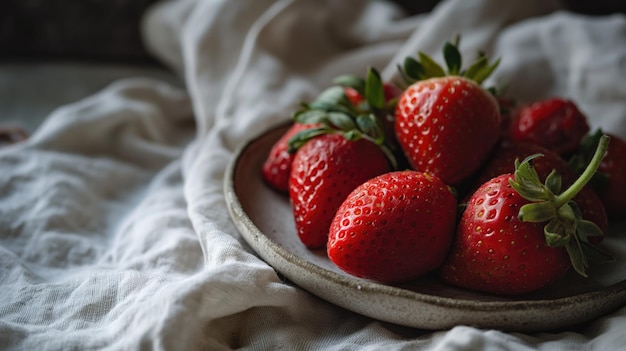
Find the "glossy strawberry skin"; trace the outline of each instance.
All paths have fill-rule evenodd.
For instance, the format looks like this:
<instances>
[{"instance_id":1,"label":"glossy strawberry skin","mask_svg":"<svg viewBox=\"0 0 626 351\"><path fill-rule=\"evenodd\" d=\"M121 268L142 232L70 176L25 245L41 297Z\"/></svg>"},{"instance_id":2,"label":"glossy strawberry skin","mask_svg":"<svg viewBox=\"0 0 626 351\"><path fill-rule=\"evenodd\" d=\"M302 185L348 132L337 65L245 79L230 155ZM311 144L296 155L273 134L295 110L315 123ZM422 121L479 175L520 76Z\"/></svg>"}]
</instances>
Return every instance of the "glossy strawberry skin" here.
<instances>
[{"instance_id":1,"label":"glossy strawberry skin","mask_svg":"<svg viewBox=\"0 0 626 351\"><path fill-rule=\"evenodd\" d=\"M458 76L439 77L416 82L404 91L397 104L395 114L395 130L397 138L412 167L416 170L430 173L437 176L449 185L458 185L478 169L485 160L499 138L501 120L498 103L488 92L472 81Z\"/></svg>"},{"instance_id":2,"label":"glossy strawberry skin","mask_svg":"<svg viewBox=\"0 0 626 351\"><path fill-rule=\"evenodd\" d=\"M456 198L447 186L439 178L425 173L407 170L387 173L366 182L354 190L341 205L331 224L327 251L330 260L343 270L353 275L385 283L396 283L414 279L439 267L447 255L454 231L456 215Z\"/></svg>"},{"instance_id":3,"label":"glossy strawberry skin","mask_svg":"<svg viewBox=\"0 0 626 351\"><path fill-rule=\"evenodd\" d=\"M564 178L564 183L571 184L575 179L575 174L569 168L567 163L562 157L540 145L528 142L519 142L503 141L496 146L488 161L483 166L477 174L476 184L476 188L491 179L499 175L507 173L512 173L515 169L515 160L517 159L521 162L525 157L535 154L542 154L542 157L538 157L533 160L533 167L537 172L540 178L543 179L554 169Z\"/></svg>"},{"instance_id":4,"label":"glossy strawberry skin","mask_svg":"<svg viewBox=\"0 0 626 351\"><path fill-rule=\"evenodd\" d=\"M553 169L562 177L562 191L570 185L576 180L577 176L569 167L566 161L557 154L539 145L527 142L516 142L504 141L496 147L489 160L482 168L478 174L474 187L470 190L470 194L474 191L482 184L499 175L513 172L515 168L514 164L516 159L520 161L529 156L535 154L542 154L543 156L533 159L533 167L538 174L540 179L544 181ZM582 189L574 199L580 208L582 213L582 217L595 223L606 234L608 230L608 218L603 204L599 197L589 184L583 189ZM601 238L596 237L593 241L597 243Z\"/></svg>"},{"instance_id":5,"label":"glossy strawberry skin","mask_svg":"<svg viewBox=\"0 0 626 351\"><path fill-rule=\"evenodd\" d=\"M299 132L315 126L308 124L294 123L276 142L272 147L262 166L261 171L262 176L266 183L274 189L280 192L287 193L290 173L294 155L288 152L288 143L291 138Z\"/></svg>"},{"instance_id":6,"label":"glossy strawberry skin","mask_svg":"<svg viewBox=\"0 0 626 351\"><path fill-rule=\"evenodd\" d=\"M385 155L378 146L364 139L356 141L349 141L339 134L327 134L315 138L306 143L296 152L293 162L289 182L289 195L293 210L296 227L299 238L305 246L312 249L324 247L327 242L330 224L338 208L349 193L365 181L379 175L390 171L390 165Z\"/></svg>"},{"instance_id":7,"label":"glossy strawberry skin","mask_svg":"<svg viewBox=\"0 0 626 351\"><path fill-rule=\"evenodd\" d=\"M365 98L355 89L351 87L344 87L344 93L347 99L349 100L351 104L358 107L359 106L364 102L365 102Z\"/></svg>"},{"instance_id":8,"label":"glossy strawberry skin","mask_svg":"<svg viewBox=\"0 0 626 351\"><path fill-rule=\"evenodd\" d=\"M398 98L402 93L403 92L400 88L393 84L385 83L383 86L384 95L385 97L385 101L390 101L390 100Z\"/></svg>"},{"instance_id":9,"label":"glossy strawberry skin","mask_svg":"<svg viewBox=\"0 0 626 351\"><path fill-rule=\"evenodd\" d=\"M598 172L608 177L606 184L601 184L596 187L599 197L604 204L609 218L623 219L626 214L626 141L615 135L609 134L611 138L607 151L603 160L598 169Z\"/></svg>"},{"instance_id":10,"label":"glossy strawberry skin","mask_svg":"<svg viewBox=\"0 0 626 351\"><path fill-rule=\"evenodd\" d=\"M520 222L518 216L519 208L528 202L509 185L509 179L513 179L513 174L503 174L483 184L472 196L461 218L449 257L443 265L440 272L443 279L450 284L477 291L503 295L515 295L533 292L562 277L571 265L566 250L562 248L552 248L547 246L543 229L545 223Z\"/></svg>"},{"instance_id":11,"label":"glossy strawberry skin","mask_svg":"<svg viewBox=\"0 0 626 351\"><path fill-rule=\"evenodd\" d=\"M590 130L586 117L572 101L559 98L553 98L535 102L525 106L520 107L510 123L510 137L515 141L522 141L535 143L547 148L562 156L569 155L577 150L582 139Z\"/></svg>"}]
</instances>

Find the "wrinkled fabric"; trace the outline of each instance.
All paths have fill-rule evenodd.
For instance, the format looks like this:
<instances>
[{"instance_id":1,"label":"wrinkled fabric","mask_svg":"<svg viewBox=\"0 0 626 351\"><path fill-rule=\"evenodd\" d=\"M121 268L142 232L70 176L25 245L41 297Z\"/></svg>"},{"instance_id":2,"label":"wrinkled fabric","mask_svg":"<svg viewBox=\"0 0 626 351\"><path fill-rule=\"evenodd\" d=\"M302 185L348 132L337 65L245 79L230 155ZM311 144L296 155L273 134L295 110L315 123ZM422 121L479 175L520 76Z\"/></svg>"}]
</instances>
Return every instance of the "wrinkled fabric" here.
<instances>
[{"instance_id":1,"label":"wrinkled fabric","mask_svg":"<svg viewBox=\"0 0 626 351\"><path fill-rule=\"evenodd\" d=\"M562 11L557 1L444 1L431 13L409 17L392 3L360 1L181 0L158 3L147 13L142 25L146 44L153 54L182 78L184 89L153 79L122 79L97 94L55 110L28 141L0 150L0 347L9 350L398 350L616 350L625 345L626 307L572 330L531 334L509 333L460 325L449 330L429 331L402 327L367 318L333 305L284 280L250 248L236 230L227 211L222 189L224 172L238 146L269 127L288 120L300 101L311 99L338 74L364 74L369 65L378 68L386 80L397 79L396 66L406 56L421 50L439 59L441 43L461 33L461 51L470 58L478 49L502 58L501 65L488 84L506 87L505 94L523 102L551 96L571 97L587 115L593 128L601 127L626 139L626 18L622 15L588 17Z\"/></svg>"}]
</instances>

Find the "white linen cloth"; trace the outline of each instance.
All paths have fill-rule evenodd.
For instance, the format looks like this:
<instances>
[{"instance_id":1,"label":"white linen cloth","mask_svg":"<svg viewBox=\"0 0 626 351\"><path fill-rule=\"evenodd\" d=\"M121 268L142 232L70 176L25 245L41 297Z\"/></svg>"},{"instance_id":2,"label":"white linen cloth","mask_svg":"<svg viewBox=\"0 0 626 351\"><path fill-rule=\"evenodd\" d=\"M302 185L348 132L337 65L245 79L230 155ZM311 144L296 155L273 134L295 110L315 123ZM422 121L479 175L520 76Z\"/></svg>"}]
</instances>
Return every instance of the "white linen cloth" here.
<instances>
[{"instance_id":1,"label":"white linen cloth","mask_svg":"<svg viewBox=\"0 0 626 351\"><path fill-rule=\"evenodd\" d=\"M285 121L301 100L311 99L338 74L363 74L369 65L379 68L387 79L393 78L396 62L419 49L438 57L442 42L462 33L461 50L469 57L480 49L503 59L491 82L508 85L507 94L525 102L554 95L572 98L589 115L592 125L626 137L626 18L622 15L587 17L561 11L556 1L445 0L430 14L408 17L390 3L357 1L277 1L263 0L209 1L186 0L160 3L147 14L143 27L150 50L185 79L185 91L152 79L122 79L94 96L55 110L28 142L0 150L0 348L6 350L406 350L588 350L617 350L625 346L626 307L573 330L529 334L513 333L462 326L435 332L405 328L366 318L332 305L281 279L271 267L256 257L231 224L222 193L223 173L236 148L243 142L275 123Z\"/></svg>"}]
</instances>

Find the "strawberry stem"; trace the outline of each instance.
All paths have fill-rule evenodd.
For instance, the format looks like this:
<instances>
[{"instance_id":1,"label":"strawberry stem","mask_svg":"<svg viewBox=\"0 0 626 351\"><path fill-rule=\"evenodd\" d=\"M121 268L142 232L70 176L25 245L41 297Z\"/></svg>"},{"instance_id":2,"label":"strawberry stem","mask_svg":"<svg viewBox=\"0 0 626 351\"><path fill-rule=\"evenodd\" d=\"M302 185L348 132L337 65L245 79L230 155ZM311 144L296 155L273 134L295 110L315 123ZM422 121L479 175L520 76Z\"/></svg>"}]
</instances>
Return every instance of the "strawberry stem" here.
<instances>
[{"instance_id":1,"label":"strawberry stem","mask_svg":"<svg viewBox=\"0 0 626 351\"><path fill-rule=\"evenodd\" d=\"M575 202L571 201L593 177L606 152L610 138L606 135L602 135L593 157L579 178L567 189L559 195L555 195L554 190L560 188L560 180L554 172L547 177L545 184L541 183L536 172L529 162L540 154L531 155L520 164L516 159L516 170L513 178L509 181L511 185L519 194L530 202L522 206L518 213L518 220L526 222L545 222L544 233L547 245L551 247L565 247L573 268L582 276L587 276L585 271L589 264L589 259L599 262L609 262L613 260L611 255L589 243L588 238L592 236L601 236L604 232L594 223L582 218L580 210Z\"/></svg>"},{"instance_id":2,"label":"strawberry stem","mask_svg":"<svg viewBox=\"0 0 626 351\"><path fill-rule=\"evenodd\" d=\"M593 157L588 165L578 179L568 188L555 198L555 207L558 209L575 197L578 193L593 177L597 169L600 165L605 154L610 140L610 136L603 135L600 139Z\"/></svg>"}]
</instances>

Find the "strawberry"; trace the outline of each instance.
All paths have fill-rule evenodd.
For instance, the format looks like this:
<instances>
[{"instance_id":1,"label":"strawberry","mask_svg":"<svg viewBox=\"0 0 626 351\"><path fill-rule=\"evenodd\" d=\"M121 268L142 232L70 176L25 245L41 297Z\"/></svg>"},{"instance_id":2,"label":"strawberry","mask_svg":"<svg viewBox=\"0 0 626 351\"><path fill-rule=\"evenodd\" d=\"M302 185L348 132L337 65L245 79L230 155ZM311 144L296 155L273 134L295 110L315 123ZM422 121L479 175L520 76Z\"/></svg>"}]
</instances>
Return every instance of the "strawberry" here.
<instances>
[{"instance_id":1,"label":"strawberry","mask_svg":"<svg viewBox=\"0 0 626 351\"><path fill-rule=\"evenodd\" d=\"M598 171L591 183L596 190L601 201L604 205L609 218L622 219L626 216L626 141L615 135L611 134L606 134L611 138L611 142L608 147L604 158L598 169ZM591 152L596 146L602 134L601 129L587 136L582 140L580 152L572 157L570 164L575 171L580 172L583 168L582 166L587 162L591 156Z\"/></svg>"},{"instance_id":2,"label":"strawberry","mask_svg":"<svg viewBox=\"0 0 626 351\"><path fill-rule=\"evenodd\" d=\"M535 143L543 146L562 156L566 156L576 151L582 139L590 130L586 117L571 100L559 98L552 98L539 101L520 107L512 119L509 126L509 136L515 141L525 141Z\"/></svg>"},{"instance_id":3,"label":"strawberry","mask_svg":"<svg viewBox=\"0 0 626 351\"><path fill-rule=\"evenodd\" d=\"M395 131L400 145L414 170L427 172L437 176L450 185L458 185L475 172L486 159L499 138L501 120L498 103L492 94L479 85L497 67L499 60L490 65L485 55L481 57L465 71L461 71L461 57L455 44L445 43L444 54L448 68L447 76L443 68L426 55L419 53L419 61L409 57L401 70L403 77L411 84L401 95L395 110Z\"/></svg>"},{"instance_id":4,"label":"strawberry","mask_svg":"<svg viewBox=\"0 0 626 351\"><path fill-rule=\"evenodd\" d=\"M429 174L410 170L404 170L383 174L364 183L355 189L340 206L331 224L327 251L329 259L346 272L359 277L370 279L385 283L396 283L410 280L430 272L439 267L447 255L454 231L456 215L456 199L451 189L438 178Z\"/></svg>"},{"instance_id":5,"label":"strawberry","mask_svg":"<svg viewBox=\"0 0 626 351\"><path fill-rule=\"evenodd\" d=\"M495 294L512 295L529 293L542 288L563 276L571 266L581 275L586 276L587 260L612 261L610 256L589 243L588 238L602 233L593 222L582 219L578 207L571 199L592 177L606 149L608 138L603 138L593 159L579 179L561 194L559 176L553 171L542 184L537 173L530 163L537 155L532 155L520 163L516 162L514 173L503 174L484 183L472 196L461 218L450 255L440 270L442 278L448 283L466 288Z\"/></svg>"},{"instance_id":6,"label":"strawberry","mask_svg":"<svg viewBox=\"0 0 626 351\"><path fill-rule=\"evenodd\" d=\"M398 99L404 90L401 89L397 86L393 84L387 83L383 85L385 100L394 104L394 106Z\"/></svg>"},{"instance_id":7,"label":"strawberry","mask_svg":"<svg viewBox=\"0 0 626 351\"><path fill-rule=\"evenodd\" d=\"M371 178L394 169L397 164L382 127L381 116L386 114L383 87L380 77L375 70L371 69L365 82L365 103L360 106L354 106L346 95L344 87L336 85L322 92L314 102L303 104L303 108L294 115L296 122L306 124L320 124L320 126L302 131L290 139L289 146L291 153L295 151L289 181L289 197L292 205L297 233L303 244L309 248L319 248L326 245L330 224L339 206L349 193L362 183Z\"/></svg>"},{"instance_id":8,"label":"strawberry","mask_svg":"<svg viewBox=\"0 0 626 351\"><path fill-rule=\"evenodd\" d=\"M288 142L300 132L315 127L319 127L320 123L308 124L294 123L272 147L263 165L261 170L263 178L269 186L280 192L288 193L288 181L293 160L294 153L289 151ZM365 97L366 95L366 80L360 77L351 75L344 75L335 78L333 84L343 87L343 93L347 101L342 102L344 108L364 114L372 112L369 104ZM378 113L383 121L383 129L392 131L392 127L385 127L389 123L387 117L390 113L387 111L392 111L399 93L398 88L391 84L383 83L382 93L384 97L384 104L380 106ZM378 83L373 83L369 90L376 89ZM307 140L310 136L302 136L298 137L303 140ZM386 132L388 138L395 137L393 134ZM337 89L333 87L332 91L337 94ZM388 141L392 144L392 139Z\"/></svg>"},{"instance_id":9,"label":"strawberry","mask_svg":"<svg viewBox=\"0 0 626 351\"><path fill-rule=\"evenodd\" d=\"M501 118L501 139L510 139L509 132L511 121L516 113L517 107L518 109L517 103L514 99L501 96L496 96L496 99L499 105Z\"/></svg>"},{"instance_id":10,"label":"strawberry","mask_svg":"<svg viewBox=\"0 0 626 351\"><path fill-rule=\"evenodd\" d=\"M570 169L566 161L555 153L537 144L526 142L512 142L508 140L502 140L494 149L488 160L483 165L480 170L476 175L475 188L481 185L490 179L502 174L515 172L515 159L523 159L534 154L541 154L544 156L533 160L533 167L542 180L546 177L554 170L565 179L573 181L575 177L574 173Z\"/></svg>"},{"instance_id":11,"label":"strawberry","mask_svg":"<svg viewBox=\"0 0 626 351\"><path fill-rule=\"evenodd\" d=\"M362 94L356 89L352 87L347 86L345 87L344 88L344 93L352 105L356 106L357 107L361 105L361 104L365 102L365 100Z\"/></svg>"},{"instance_id":12,"label":"strawberry","mask_svg":"<svg viewBox=\"0 0 626 351\"><path fill-rule=\"evenodd\" d=\"M376 176L390 171L389 163L385 155L377 145L365 139L354 141L347 140L342 134L326 134L309 141L300 148L295 155L289 182L289 194L293 209L297 232L301 241L309 248L319 248L326 245L330 224L339 206L352 190L367 180Z\"/></svg>"},{"instance_id":13,"label":"strawberry","mask_svg":"<svg viewBox=\"0 0 626 351\"><path fill-rule=\"evenodd\" d=\"M288 193L288 188L289 176L291 171L291 167L293 160L293 153L288 153L288 141L298 133L305 130L320 126L316 124L310 125L308 124L294 123L281 137L272 147L262 166L261 172L263 178L269 186L280 192Z\"/></svg>"},{"instance_id":14,"label":"strawberry","mask_svg":"<svg viewBox=\"0 0 626 351\"><path fill-rule=\"evenodd\" d=\"M471 198L461 218L457 235L451 254L441 270L442 277L448 283L475 290L499 294L520 294L534 291L563 275L570 267L567 253L563 248L556 249L548 246L544 237L542 223L522 222L517 218L519 208L528 202L515 191L509 181L514 179L513 174L507 173L494 178L479 188Z\"/></svg>"},{"instance_id":15,"label":"strawberry","mask_svg":"<svg viewBox=\"0 0 626 351\"><path fill-rule=\"evenodd\" d=\"M479 173L473 187L469 192L470 194L482 184L490 179L502 174L514 172L515 168L514 164L516 159L523 159L534 154L540 154L543 156L533 159L533 167L537 173L540 179L545 179L553 170L560 175L564 186L570 186L576 179L576 173L569 166L567 162L557 154L539 145L526 142L518 142L502 141L495 149L490 158L482 168ZM592 221L601 229L603 233L607 233L608 229L608 218L603 205L598 196L589 183L578 193L574 199L580 208L583 218ZM594 237L592 241L598 243L603 237Z\"/></svg>"}]
</instances>

